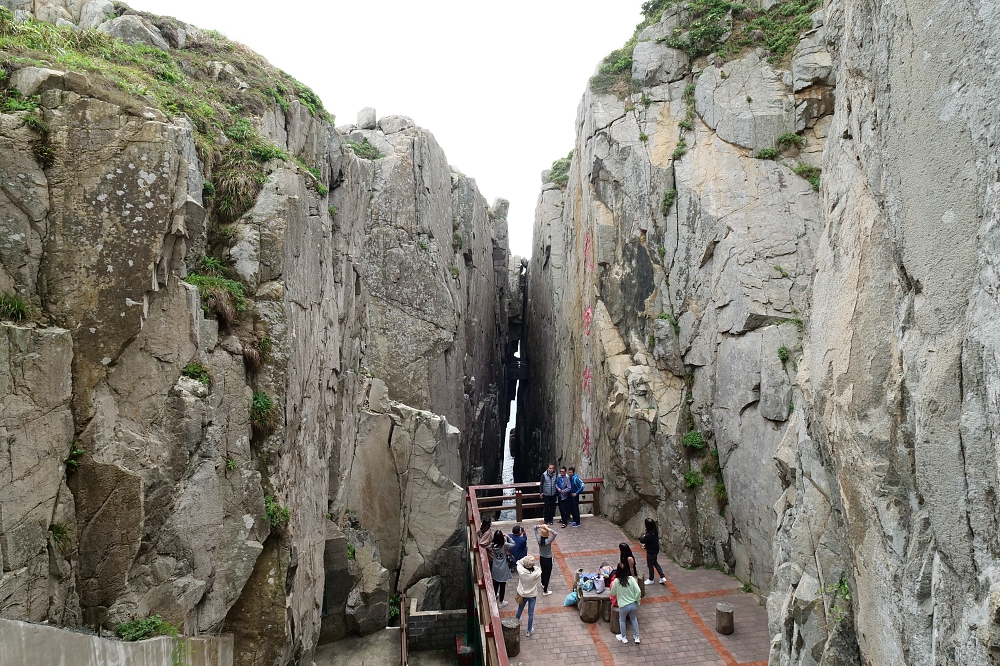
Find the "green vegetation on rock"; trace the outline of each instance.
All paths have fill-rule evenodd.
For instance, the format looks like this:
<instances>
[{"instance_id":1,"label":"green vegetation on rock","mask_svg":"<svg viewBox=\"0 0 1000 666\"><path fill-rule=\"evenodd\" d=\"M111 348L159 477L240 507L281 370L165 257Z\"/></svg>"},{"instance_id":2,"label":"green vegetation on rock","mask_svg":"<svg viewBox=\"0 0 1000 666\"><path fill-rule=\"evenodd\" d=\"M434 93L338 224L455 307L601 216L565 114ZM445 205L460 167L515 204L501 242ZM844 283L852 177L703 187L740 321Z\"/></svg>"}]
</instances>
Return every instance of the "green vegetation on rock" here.
<instances>
[{"instance_id":1,"label":"green vegetation on rock","mask_svg":"<svg viewBox=\"0 0 1000 666\"><path fill-rule=\"evenodd\" d=\"M222 131L241 118L261 114L275 102L286 110L296 98L315 116L328 119L329 115L314 92L249 49L213 31L203 31L183 49L172 49L168 52L142 44L130 45L95 29L79 30L32 19L18 23L10 10L0 6L0 51L7 64L15 68L28 65L53 66L87 73L94 95L117 104L139 116L145 107L154 106L169 116L186 114L194 124L202 158L209 162ZM210 63L230 64L237 74L224 81ZM173 19L137 12L159 26L180 26Z\"/></svg>"},{"instance_id":2,"label":"green vegetation on rock","mask_svg":"<svg viewBox=\"0 0 1000 666\"><path fill-rule=\"evenodd\" d=\"M700 451L705 448L705 444L703 436L697 431L692 430L685 435L683 439L683 446L689 449Z\"/></svg>"},{"instance_id":3,"label":"green vegetation on rock","mask_svg":"<svg viewBox=\"0 0 1000 666\"><path fill-rule=\"evenodd\" d=\"M346 141L347 144L359 158L369 160L376 160L384 157L375 146L370 143L366 137L359 143L350 141Z\"/></svg>"},{"instance_id":4,"label":"green vegetation on rock","mask_svg":"<svg viewBox=\"0 0 1000 666\"><path fill-rule=\"evenodd\" d=\"M684 474L685 484L686 488L695 488L703 485L704 479L701 473L696 470L692 470Z\"/></svg>"},{"instance_id":5,"label":"green vegetation on rock","mask_svg":"<svg viewBox=\"0 0 1000 666\"><path fill-rule=\"evenodd\" d=\"M664 216L668 215L668 214L676 199L677 195L677 190L671 189L664 192L661 207L661 211Z\"/></svg>"},{"instance_id":6,"label":"green vegetation on rock","mask_svg":"<svg viewBox=\"0 0 1000 666\"><path fill-rule=\"evenodd\" d=\"M821 169L803 164L799 164L794 168L794 172L801 177L807 180L815 191L819 191L820 185Z\"/></svg>"},{"instance_id":7,"label":"green vegetation on rock","mask_svg":"<svg viewBox=\"0 0 1000 666\"><path fill-rule=\"evenodd\" d=\"M288 523L290 516L290 512L289 508L277 502L273 496L269 495L264 497L265 507L265 517L270 523L274 527L282 526Z\"/></svg>"},{"instance_id":8,"label":"green vegetation on rock","mask_svg":"<svg viewBox=\"0 0 1000 666\"><path fill-rule=\"evenodd\" d=\"M17 322L27 319L32 311L32 307L30 303L18 295L10 293L0 294L0 320L5 320Z\"/></svg>"},{"instance_id":9,"label":"green vegetation on rock","mask_svg":"<svg viewBox=\"0 0 1000 666\"><path fill-rule=\"evenodd\" d=\"M170 636L177 638L180 633L176 627L163 620L160 615L155 615L148 618L141 618L125 623L118 623L116 631L117 635L124 641L139 641L163 635Z\"/></svg>"},{"instance_id":10,"label":"green vegetation on rock","mask_svg":"<svg viewBox=\"0 0 1000 666\"><path fill-rule=\"evenodd\" d=\"M182 372L182 375L200 382L206 385L210 385L211 381L207 368L198 362L189 363Z\"/></svg>"},{"instance_id":11,"label":"green vegetation on rock","mask_svg":"<svg viewBox=\"0 0 1000 666\"><path fill-rule=\"evenodd\" d=\"M242 284L236 281L217 276L192 273L186 277L185 281L199 288L203 306L206 310L215 314L221 326L228 330L232 327L236 320L238 314L244 312L248 306Z\"/></svg>"},{"instance_id":12,"label":"green vegetation on rock","mask_svg":"<svg viewBox=\"0 0 1000 666\"><path fill-rule=\"evenodd\" d=\"M253 394L250 415L251 424L255 432L259 435L265 436L271 434L275 429L279 422L279 417L278 410L272 399L264 392L258 391Z\"/></svg>"},{"instance_id":13,"label":"green vegetation on rock","mask_svg":"<svg viewBox=\"0 0 1000 666\"><path fill-rule=\"evenodd\" d=\"M572 149L565 158L559 158L553 162L548 176L547 181L555 184L564 190L568 185L569 173L574 153Z\"/></svg>"},{"instance_id":14,"label":"green vegetation on rock","mask_svg":"<svg viewBox=\"0 0 1000 666\"><path fill-rule=\"evenodd\" d=\"M684 51L693 58L715 54L726 60L736 57L744 50L761 47L766 50L771 62L776 62L792 52L797 45L802 34L811 29L811 14L822 7L822 0L788 0L779 3L767 10L756 9L743 3L720 0L684 0L684 19L672 34L660 39L667 45ZM671 6L680 3L675 0L662 3Z\"/></svg>"}]
</instances>

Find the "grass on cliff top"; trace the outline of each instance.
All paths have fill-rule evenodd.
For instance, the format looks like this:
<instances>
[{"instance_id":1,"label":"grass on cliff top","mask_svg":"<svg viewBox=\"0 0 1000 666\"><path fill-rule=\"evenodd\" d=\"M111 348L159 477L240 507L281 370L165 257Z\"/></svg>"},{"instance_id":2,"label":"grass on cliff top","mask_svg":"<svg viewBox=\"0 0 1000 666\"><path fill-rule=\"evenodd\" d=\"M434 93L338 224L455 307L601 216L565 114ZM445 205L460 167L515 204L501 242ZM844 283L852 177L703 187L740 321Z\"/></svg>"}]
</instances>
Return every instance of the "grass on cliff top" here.
<instances>
[{"instance_id":1,"label":"grass on cliff top","mask_svg":"<svg viewBox=\"0 0 1000 666\"><path fill-rule=\"evenodd\" d=\"M667 45L684 51L693 58L715 54L728 61L749 48L764 47L772 64L779 61L792 52L799 42L801 35L811 29L811 14L822 7L822 0L787 0L767 10L759 10L742 3L735 3L722 0L686 0L686 15L674 33L661 39Z\"/></svg>"},{"instance_id":2,"label":"grass on cliff top","mask_svg":"<svg viewBox=\"0 0 1000 666\"><path fill-rule=\"evenodd\" d=\"M772 64L782 60L794 50L802 34L811 29L811 14L822 7L822 0L786 0L767 10L755 9L743 3L720 0L649 0L642 5L643 20L638 24L631 38L621 47L604 58L597 73L590 81L591 90L600 94L614 93L621 97L638 91L631 79L634 51L640 33L646 28L659 22L664 12L677 6L683 8L680 24L673 33L660 39L670 47L684 51L692 58L717 55L725 60L733 59L746 50L758 47L764 48Z\"/></svg>"},{"instance_id":3,"label":"grass on cliff top","mask_svg":"<svg viewBox=\"0 0 1000 666\"><path fill-rule=\"evenodd\" d=\"M0 72L0 89L6 89L10 72L22 66L37 65L87 73L93 95L119 105L137 116L147 107L157 108L169 116L186 115L194 125L198 148L207 168L226 159L222 153L231 128L251 117L258 117L276 104L287 112L293 100L299 100L315 117L330 118L313 91L248 48L212 31L202 31L182 49L172 49L168 52L144 45L129 45L95 29L77 30L35 20L16 22L10 10L0 6ZM117 2L115 12L141 15L155 23L167 40L175 44L179 23L172 19L131 10Z\"/></svg>"}]
</instances>

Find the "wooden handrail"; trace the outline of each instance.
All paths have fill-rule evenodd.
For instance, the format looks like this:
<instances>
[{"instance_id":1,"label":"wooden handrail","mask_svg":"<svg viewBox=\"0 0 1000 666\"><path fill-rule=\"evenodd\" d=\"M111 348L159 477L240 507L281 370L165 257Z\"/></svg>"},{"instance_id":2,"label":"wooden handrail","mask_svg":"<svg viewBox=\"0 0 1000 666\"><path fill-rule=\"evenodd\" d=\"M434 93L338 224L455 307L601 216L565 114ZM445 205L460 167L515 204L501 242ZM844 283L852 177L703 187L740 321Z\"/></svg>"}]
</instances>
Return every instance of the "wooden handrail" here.
<instances>
[{"instance_id":1,"label":"wooden handrail","mask_svg":"<svg viewBox=\"0 0 1000 666\"><path fill-rule=\"evenodd\" d=\"M503 637L498 604L494 592L488 550L479 547L478 536L482 528L480 504L492 504L482 508L492 511L503 508L502 502L514 498L519 521L523 508L542 508L544 503L524 503L522 489L538 489L538 483L520 483L469 487L467 494L467 535L473 580L476 587L473 597L479 621L480 638L484 651L485 666L510 666ZM583 479L586 488L579 495L581 502L593 504L593 513L599 516L600 496L602 478ZM480 497L477 493L515 488L515 495L492 495ZM493 501L500 501L500 505L492 506ZM583 501L584 494L592 499ZM593 486L592 490L586 490L588 484Z\"/></svg>"},{"instance_id":2,"label":"wooden handrail","mask_svg":"<svg viewBox=\"0 0 1000 666\"><path fill-rule=\"evenodd\" d=\"M401 666L408 666L408 634L406 608L406 595L401 593L400 598L400 613L399 611L401 634Z\"/></svg>"}]
</instances>

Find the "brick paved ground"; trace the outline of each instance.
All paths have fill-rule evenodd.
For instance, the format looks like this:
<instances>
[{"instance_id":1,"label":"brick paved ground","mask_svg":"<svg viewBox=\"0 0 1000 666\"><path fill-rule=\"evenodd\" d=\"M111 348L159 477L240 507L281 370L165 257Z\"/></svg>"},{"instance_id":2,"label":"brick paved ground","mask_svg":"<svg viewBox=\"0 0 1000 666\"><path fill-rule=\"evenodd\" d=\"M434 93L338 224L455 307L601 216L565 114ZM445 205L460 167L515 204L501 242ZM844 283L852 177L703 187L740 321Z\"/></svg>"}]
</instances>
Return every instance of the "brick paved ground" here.
<instances>
[{"instance_id":1,"label":"brick paved ground","mask_svg":"<svg viewBox=\"0 0 1000 666\"><path fill-rule=\"evenodd\" d=\"M739 582L717 571L704 569L686 570L661 556L660 563L668 580L666 585L649 585L639 611L641 644L634 644L629 625L627 646L618 641L608 623L585 624L580 620L576 608L562 606L566 595L572 590L573 574L579 567L589 572L597 569L602 562L617 564L619 542L630 542L642 577L646 573L644 552L615 525L603 519L585 515L582 528L557 529L558 535L553 548L555 563L550 589L554 594L537 597L533 637L521 636L521 652L513 661L529 666L550 666L554 663L568 663L577 666L621 666L639 664L737 666L766 666L769 646L766 608L759 606L754 595L743 593ZM728 637L715 633L715 605L721 600L735 606L735 632ZM515 615L516 576L508 585L507 598L509 605L501 609L503 618ZM522 521L529 534L529 553L538 556L532 528L539 520ZM494 527L508 532L514 523L494 523ZM526 607L521 619L522 632L527 629L527 611Z\"/></svg>"}]
</instances>

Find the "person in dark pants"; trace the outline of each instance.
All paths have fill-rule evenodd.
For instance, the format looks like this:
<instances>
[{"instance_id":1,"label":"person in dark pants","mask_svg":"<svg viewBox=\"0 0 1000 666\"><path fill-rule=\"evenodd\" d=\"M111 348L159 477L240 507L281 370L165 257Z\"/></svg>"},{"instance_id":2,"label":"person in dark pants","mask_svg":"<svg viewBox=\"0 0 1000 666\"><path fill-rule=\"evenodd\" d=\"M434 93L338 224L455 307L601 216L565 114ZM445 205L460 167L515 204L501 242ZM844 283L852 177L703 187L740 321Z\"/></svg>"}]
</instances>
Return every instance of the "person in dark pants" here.
<instances>
[{"instance_id":1,"label":"person in dark pants","mask_svg":"<svg viewBox=\"0 0 1000 666\"><path fill-rule=\"evenodd\" d=\"M574 467L568 468L568 475L570 479L570 494L569 501L573 527L580 527L581 522L580 515L580 495L584 489L584 483L577 474Z\"/></svg>"},{"instance_id":2,"label":"person in dark pants","mask_svg":"<svg viewBox=\"0 0 1000 666\"><path fill-rule=\"evenodd\" d=\"M537 525L534 527L536 539L539 549L539 562L541 566L542 574L541 581L543 589L543 595L547 595L551 594L549 587L553 566L552 551L552 545L558 534L553 530L549 529L546 525Z\"/></svg>"},{"instance_id":3,"label":"person in dark pants","mask_svg":"<svg viewBox=\"0 0 1000 666\"><path fill-rule=\"evenodd\" d=\"M561 467L557 480L558 498L558 503L560 515L560 522L562 527L566 529L570 517L571 509L570 499L571 483L570 477L568 476L566 467Z\"/></svg>"},{"instance_id":4,"label":"person in dark pants","mask_svg":"<svg viewBox=\"0 0 1000 666\"><path fill-rule=\"evenodd\" d=\"M558 493L557 478L556 469L554 464L549 464L547 469L542 475L539 488L539 496L544 502L544 514L543 522L547 525L553 525Z\"/></svg>"},{"instance_id":5,"label":"person in dark pants","mask_svg":"<svg viewBox=\"0 0 1000 666\"><path fill-rule=\"evenodd\" d=\"M646 552L647 565L649 577L645 580L645 584L652 584L654 581L654 569L659 575L659 583L666 584L666 579L662 569L657 560L660 546L657 523L652 518L645 518L645 525L646 532L639 540Z\"/></svg>"}]
</instances>

